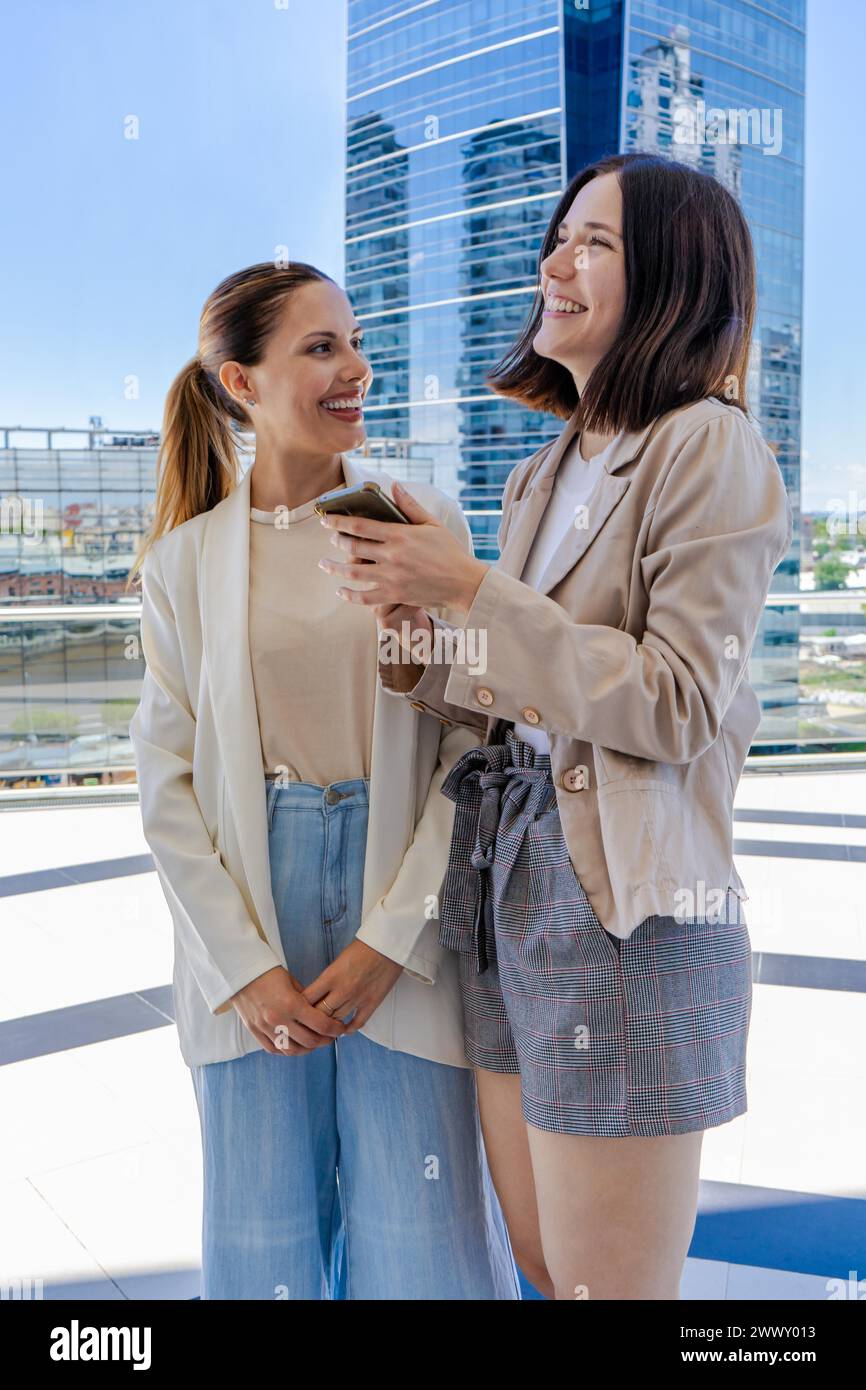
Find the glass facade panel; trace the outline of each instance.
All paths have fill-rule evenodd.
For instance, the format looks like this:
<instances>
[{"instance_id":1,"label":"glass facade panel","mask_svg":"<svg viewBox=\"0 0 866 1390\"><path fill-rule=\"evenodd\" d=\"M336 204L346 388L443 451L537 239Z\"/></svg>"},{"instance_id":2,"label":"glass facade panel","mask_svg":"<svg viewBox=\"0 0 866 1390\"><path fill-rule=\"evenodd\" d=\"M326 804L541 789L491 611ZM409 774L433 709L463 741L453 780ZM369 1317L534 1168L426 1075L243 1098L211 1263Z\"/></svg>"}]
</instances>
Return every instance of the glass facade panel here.
<instances>
[{"instance_id":1,"label":"glass facade panel","mask_svg":"<svg viewBox=\"0 0 866 1390\"><path fill-rule=\"evenodd\" d=\"M140 647L137 616L116 615L92 617L65 616L61 613L31 618L23 613L10 619L8 612L0 618L0 790L39 777L54 782L100 777L108 770L134 780L134 764L127 725L138 701L144 670Z\"/></svg>"},{"instance_id":2,"label":"glass facade panel","mask_svg":"<svg viewBox=\"0 0 866 1390\"><path fill-rule=\"evenodd\" d=\"M133 556L153 515L156 441L146 447L75 449L8 448L0 451L0 787L135 780L128 724L139 698L144 666L140 651L137 590L125 588Z\"/></svg>"},{"instance_id":3,"label":"glass facade panel","mask_svg":"<svg viewBox=\"0 0 866 1390\"><path fill-rule=\"evenodd\" d=\"M800 485L804 149L805 22L804 5L758 6L750 0L701 0L664 4L635 0L629 5L621 144L624 149L652 150L704 169L726 184L739 201L751 227L758 270L758 311L746 397L782 470L794 513L794 544L774 575L773 592L794 593L800 586ZM800 612L797 604L768 610L753 649L749 674L766 710L761 735L768 746L798 738Z\"/></svg>"},{"instance_id":4,"label":"glass facade panel","mask_svg":"<svg viewBox=\"0 0 866 1390\"><path fill-rule=\"evenodd\" d=\"M136 597L124 590L134 555L153 514L156 448L120 447L86 450L19 448L0 449L0 605L97 604Z\"/></svg>"},{"instance_id":5,"label":"glass facade panel","mask_svg":"<svg viewBox=\"0 0 866 1390\"><path fill-rule=\"evenodd\" d=\"M458 497L469 517L480 557L494 559L502 486L512 466L556 432L556 422L491 396L482 376L518 334L533 294L539 240L562 185L558 3L544 0L517 8L507 3L444 3L418 8L349 3L346 288L365 327L367 348L376 374L369 398L370 433L405 444L408 467Z\"/></svg>"}]
</instances>

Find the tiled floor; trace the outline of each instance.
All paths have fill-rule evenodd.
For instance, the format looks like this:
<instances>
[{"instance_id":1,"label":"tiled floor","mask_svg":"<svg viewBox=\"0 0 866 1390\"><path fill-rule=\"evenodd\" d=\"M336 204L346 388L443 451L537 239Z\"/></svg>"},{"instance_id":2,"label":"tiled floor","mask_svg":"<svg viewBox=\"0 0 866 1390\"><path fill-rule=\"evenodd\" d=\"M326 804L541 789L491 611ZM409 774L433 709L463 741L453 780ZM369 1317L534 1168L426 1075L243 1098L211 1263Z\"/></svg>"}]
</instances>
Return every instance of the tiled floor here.
<instances>
[{"instance_id":1,"label":"tiled floor","mask_svg":"<svg viewBox=\"0 0 866 1390\"><path fill-rule=\"evenodd\" d=\"M171 930L168 912L144 842L137 807L0 812L0 1111L7 1121L0 1156L0 1280L41 1280L45 1298L192 1298L198 1293L201 1181L198 1121L192 1087L170 1019ZM748 1114L705 1137L699 1219L681 1290L685 1299L827 1299L836 1286L827 1281L866 1278L866 772L744 777L737 797L737 865L751 895L746 907L757 971L750 1051Z\"/></svg>"}]
</instances>

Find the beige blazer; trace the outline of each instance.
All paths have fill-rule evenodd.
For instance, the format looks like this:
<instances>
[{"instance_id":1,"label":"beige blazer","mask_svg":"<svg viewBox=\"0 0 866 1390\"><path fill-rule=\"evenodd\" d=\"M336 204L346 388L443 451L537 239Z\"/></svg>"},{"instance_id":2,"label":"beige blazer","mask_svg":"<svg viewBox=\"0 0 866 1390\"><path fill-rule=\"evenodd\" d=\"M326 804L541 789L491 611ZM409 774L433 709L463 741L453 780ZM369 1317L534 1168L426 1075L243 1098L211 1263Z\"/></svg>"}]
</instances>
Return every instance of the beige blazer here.
<instances>
[{"instance_id":1,"label":"beige blazer","mask_svg":"<svg viewBox=\"0 0 866 1390\"><path fill-rule=\"evenodd\" d=\"M379 680L414 706L483 734L486 742L502 741L498 720L532 723L548 733L557 803L570 858L600 922L621 939L650 914L694 916L721 908L729 885L744 900L748 894L732 862L732 813L735 790L762 711L746 676L747 663L774 570L791 545L793 513L776 459L758 432L736 408L710 398L669 412L639 431L625 434L607 459L593 492L549 562L537 592L518 579L551 491L559 462L578 427L573 415L558 438L513 468L504 488L499 560L484 576L463 625L478 635L454 660L431 662L417 681L418 667L385 661L380 648ZM486 636L486 671L475 672L482 634Z\"/></svg>"},{"instance_id":2,"label":"beige blazer","mask_svg":"<svg viewBox=\"0 0 866 1390\"><path fill-rule=\"evenodd\" d=\"M188 1066L227 1060L260 1047L228 1001L240 988L277 964L291 966L284 956L271 889L264 774L248 640L250 470L240 483L219 505L172 530L149 550L143 570L141 635L146 667L140 702L129 726L138 775L142 823L174 924L174 1002L181 1053ZM438 946L436 906L446 866L455 806L438 789L457 758L481 739L475 730L447 726L376 687L362 914L358 937L405 966L403 974L361 1031L380 1045L455 1066L467 1066L463 1050L463 1019L455 957ZM458 504L428 484L411 483L408 490L453 531L471 553L471 534ZM390 493L392 478L343 458L350 483L373 477Z\"/></svg>"}]
</instances>

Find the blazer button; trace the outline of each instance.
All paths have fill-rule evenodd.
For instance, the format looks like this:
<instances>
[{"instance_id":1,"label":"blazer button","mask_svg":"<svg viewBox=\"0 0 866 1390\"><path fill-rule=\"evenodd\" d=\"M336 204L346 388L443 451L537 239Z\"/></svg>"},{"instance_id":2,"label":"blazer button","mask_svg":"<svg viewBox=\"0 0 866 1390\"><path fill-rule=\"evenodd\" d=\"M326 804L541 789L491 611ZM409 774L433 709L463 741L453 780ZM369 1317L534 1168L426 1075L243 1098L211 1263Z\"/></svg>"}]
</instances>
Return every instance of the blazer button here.
<instances>
[{"instance_id":1,"label":"blazer button","mask_svg":"<svg viewBox=\"0 0 866 1390\"><path fill-rule=\"evenodd\" d=\"M423 712L425 710L425 706L421 703L413 700L410 704L412 708Z\"/></svg>"},{"instance_id":2,"label":"blazer button","mask_svg":"<svg viewBox=\"0 0 866 1390\"><path fill-rule=\"evenodd\" d=\"M480 687L476 692L476 698L479 703L485 706L491 706L495 698L491 690L485 687Z\"/></svg>"},{"instance_id":3,"label":"blazer button","mask_svg":"<svg viewBox=\"0 0 866 1390\"><path fill-rule=\"evenodd\" d=\"M585 789L585 781L583 768L572 768L565 771L562 776L561 780L561 784L567 791L577 791Z\"/></svg>"},{"instance_id":4,"label":"blazer button","mask_svg":"<svg viewBox=\"0 0 866 1390\"><path fill-rule=\"evenodd\" d=\"M540 716L537 710L530 707L522 709L521 714L523 719L527 724L534 725L538 724L540 721Z\"/></svg>"}]
</instances>

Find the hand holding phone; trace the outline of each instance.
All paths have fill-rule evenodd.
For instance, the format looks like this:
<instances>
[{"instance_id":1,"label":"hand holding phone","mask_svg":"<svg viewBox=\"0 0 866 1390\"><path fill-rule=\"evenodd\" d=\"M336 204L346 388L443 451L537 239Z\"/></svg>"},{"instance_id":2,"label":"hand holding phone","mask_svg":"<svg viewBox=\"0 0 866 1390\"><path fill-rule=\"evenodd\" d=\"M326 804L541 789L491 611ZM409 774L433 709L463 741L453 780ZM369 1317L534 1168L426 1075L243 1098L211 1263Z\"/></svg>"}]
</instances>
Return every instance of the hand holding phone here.
<instances>
[{"instance_id":1,"label":"hand holding phone","mask_svg":"<svg viewBox=\"0 0 866 1390\"><path fill-rule=\"evenodd\" d=\"M359 484L336 489L321 495L315 502L315 510L320 516L332 513L366 518L379 521L402 522L408 524L409 520L378 483L372 480L366 480Z\"/></svg>"}]
</instances>

